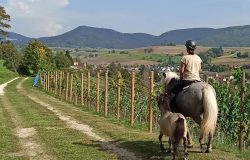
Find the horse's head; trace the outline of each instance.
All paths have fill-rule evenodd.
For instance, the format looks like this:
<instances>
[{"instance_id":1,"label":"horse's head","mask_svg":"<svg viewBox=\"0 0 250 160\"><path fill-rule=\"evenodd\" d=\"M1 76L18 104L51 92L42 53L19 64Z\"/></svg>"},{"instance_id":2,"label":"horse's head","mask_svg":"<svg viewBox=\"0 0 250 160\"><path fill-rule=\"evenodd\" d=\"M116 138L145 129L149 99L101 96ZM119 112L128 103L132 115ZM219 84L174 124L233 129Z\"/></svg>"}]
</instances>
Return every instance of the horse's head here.
<instances>
[{"instance_id":1,"label":"horse's head","mask_svg":"<svg viewBox=\"0 0 250 160\"><path fill-rule=\"evenodd\" d=\"M175 85L172 83L170 83L174 81L172 80L178 80L179 78L179 76L174 72L165 72L164 71L163 76L161 80L160 84L164 85L166 91L168 91L168 89L174 87L171 85Z\"/></svg>"},{"instance_id":2,"label":"horse's head","mask_svg":"<svg viewBox=\"0 0 250 160\"><path fill-rule=\"evenodd\" d=\"M159 109L163 115L166 111L171 111L170 104L170 98L168 94L164 93L162 95L161 93L158 97L157 95L157 101Z\"/></svg>"}]
</instances>

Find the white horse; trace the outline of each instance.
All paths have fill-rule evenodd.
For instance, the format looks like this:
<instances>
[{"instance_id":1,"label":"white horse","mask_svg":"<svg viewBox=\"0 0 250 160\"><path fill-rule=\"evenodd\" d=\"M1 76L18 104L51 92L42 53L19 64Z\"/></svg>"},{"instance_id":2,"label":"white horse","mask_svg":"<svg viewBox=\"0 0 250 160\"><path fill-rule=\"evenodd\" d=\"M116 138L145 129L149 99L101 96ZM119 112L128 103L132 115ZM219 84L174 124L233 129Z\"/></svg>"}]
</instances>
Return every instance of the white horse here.
<instances>
[{"instance_id":1,"label":"white horse","mask_svg":"<svg viewBox=\"0 0 250 160\"><path fill-rule=\"evenodd\" d=\"M203 151L208 152L208 153L212 151L212 142L213 136L216 126L218 113L218 109L215 90L212 86L204 82L196 82L198 83L193 83L187 88L183 90L178 94L176 98L176 102L175 111L182 114L186 117L191 117L195 122L199 124L201 131L199 140L202 153ZM167 72L163 74L163 79L162 77L161 83L165 85L166 93L170 89L175 86L179 79L179 76L174 72ZM206 145L204 142L206 137L208 137L208 141ZM205 145L205 147L202 146Z\"/></svg>"},{"instance_id":2,"label":"white horse","mask_svg":"<svg viewBox=\"0 0 250 160\"><path fill-rule=\"evenodd\" d=\"M188 154L187 149L187 126L185 117L182 114L178 113L172 113L170 107L170 99L167 94L162 94L157 97L158 106L161 112L161 118L159 122L160 126L160 133L159 137L160 145L162 150L165 150L163 145L162 140L163 135L165 135L169 137L169 141L168 142L169 144L168 153L171 153L171 143L173 146L173 159L175 160L176 152L178 148L180 142L182 138L183 140L185 159Z\"/></svg>"}]
</instances>

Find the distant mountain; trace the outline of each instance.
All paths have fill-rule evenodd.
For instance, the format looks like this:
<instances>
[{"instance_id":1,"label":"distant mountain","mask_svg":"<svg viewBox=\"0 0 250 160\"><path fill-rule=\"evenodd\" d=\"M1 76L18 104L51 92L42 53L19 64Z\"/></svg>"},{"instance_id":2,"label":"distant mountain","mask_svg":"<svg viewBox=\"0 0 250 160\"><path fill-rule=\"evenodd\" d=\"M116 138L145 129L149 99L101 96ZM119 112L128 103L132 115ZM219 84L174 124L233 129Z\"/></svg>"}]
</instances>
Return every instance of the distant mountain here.
<instances>
[{"instance_id":1,"label":"distant mountain","mask_svg":"<svg viewBox=\"0 0 250 160\"><path fill-rule=\"evenodd\" d=\"M217 29L207 28L192 28L188 29L183 29L175 30L164 33L161 35L159 37L160 40L159 41L163 43L170 43L183 44L186 40L191 39L198 41L199 41L205 37L210 37L214 35L218 34L219 31ZM250 31L250 28L249 29Z\"/></svg>"},{"instance_id":2,"label":"distant mountain","mask_svg":"<svg viewBox=\"0 0 250 160\"><path fill-rule=\"evenodd\" d=\"M76 47L83 46L95 48L133 48L142 47L154 44L157 44L157 39L158 37L152 35L141 33L130 34L126 33L121 33L110 29L96 28L84 26L80 26L73 30L58 36L48 37L43 37L38 39L40 40L51 46L68 47Z\"/></svg>"},{"instance_id":3,"label":"distant mountain","mask_svg":"<svg viewBox=\"0 0 250 160\"><path fill-rule=\"evenodd\" d=\"M171 43L180 44L184 44L186 40L191 39L196 40L199 45L210 46L242 46L246 46L250 47L250 24L245 26L241 26L222 28L218 29L208 28L197 28L183 29L175 30L164 33L159 36L152 35L143 33L122 33L111 29L97 28L85 26L82 26L60 35L51 37L42 37L37 39L40 40L52 47L80 47L103 48L134 48ZM10 33L10 39L14 39L15 43L22 45L25 44L32 39L15 33Z\"/></svg>"},{"instance_id":4,"label":"distant mountain","mask_svg":"<svg viewBox=\"0 0 250 160\"><path fill-rule=\"evenodd\" d=\"M4 39L9 40L15 43L16 44L21 45L25 45L26 44L31 40L33 39L16 33L10 32L8 37Z\"/></svg>"},{"instance_id":5,"label":"distant mountain","mask_svg":"<svg viewBox=\"0 0 250 160\"><path fill-rule=\"evenodd\" d=\"M232 27L217 29L217 33L216 34L201 38L199 43L203 45L210 46L223 46L234 47L232 46L241 47L250 47L250 25L245 25L247 26L240 26Z\"/></svg>"}]
</instances>

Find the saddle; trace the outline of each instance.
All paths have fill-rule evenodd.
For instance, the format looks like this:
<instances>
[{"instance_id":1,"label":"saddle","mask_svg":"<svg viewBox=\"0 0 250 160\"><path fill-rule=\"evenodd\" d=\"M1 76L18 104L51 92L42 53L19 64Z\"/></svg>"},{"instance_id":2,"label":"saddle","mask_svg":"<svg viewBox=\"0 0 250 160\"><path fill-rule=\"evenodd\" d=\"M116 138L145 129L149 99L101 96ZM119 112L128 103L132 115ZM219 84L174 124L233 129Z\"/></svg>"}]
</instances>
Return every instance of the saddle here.
<instances>
[{"instance_id":1,"label":"saddle","mask_svg":"<svg viewBox=\"0 0 250 160\"><path fill-rule=\"evenodd\" d=\"M187 81L183 80L183 81L177 83L175 87L174 87L172 91L174 94L174 95L171 100L170 103L170 105L172 112L175 112L176 101L176 97L177 97L179 93L186 89L190 87L191 84L196 83L201 81L196 80L192 81Z\"/></svg>"}]
</instances>

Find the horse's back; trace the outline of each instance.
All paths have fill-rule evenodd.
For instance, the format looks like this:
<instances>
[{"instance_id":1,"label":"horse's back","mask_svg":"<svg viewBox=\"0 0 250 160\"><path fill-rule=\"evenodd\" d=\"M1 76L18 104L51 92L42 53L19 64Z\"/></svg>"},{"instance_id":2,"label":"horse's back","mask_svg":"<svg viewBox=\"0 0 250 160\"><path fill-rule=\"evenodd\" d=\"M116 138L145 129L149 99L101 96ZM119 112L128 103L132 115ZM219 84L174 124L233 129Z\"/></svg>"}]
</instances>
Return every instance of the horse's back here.
<instances>
[{"instance_id":1,"label":"horse's back","mask_svg":"<svg viewBox=\"0 0 250 160\"><path fill-rule=\"evenodd\" d=\"M214 94L215 97L215 92L213 87L207 83L203 82L196 82L198 83L193 83L189 86L179 93L176 99L177 110L186 116L190 117L199 116L202 111L203 99L203 89L206 88L210 88Z\"/></svg>"},{"instance_id":2,"label":"horse's back","mask_svg":"<svg viewBox=\"0 0 250 160\"><path fill-rule=\"evenodd\" d=\"M171 137L173 136L176 126L176 123L179 118L185 119L184 120L184 122L186 126L186 121L184 116L180 113L173 113L171 112L170 114L166 114L161 118L160 123L160 127L162 132L165 132L163 133Z\"/></svg>"}]
</instances>

